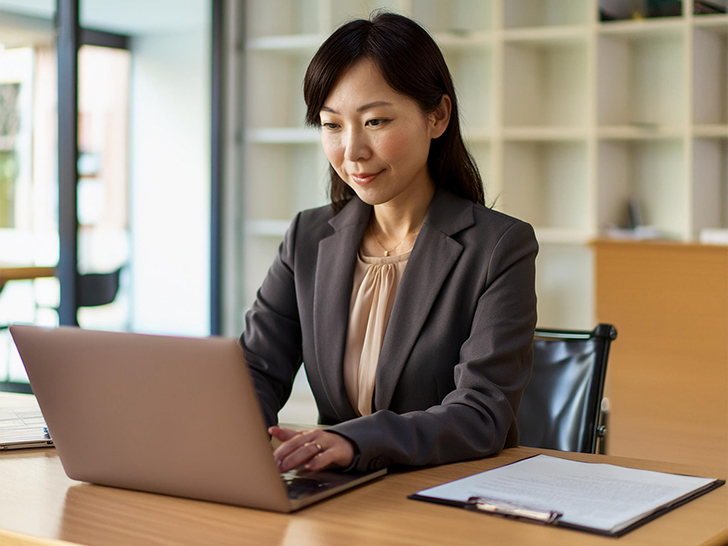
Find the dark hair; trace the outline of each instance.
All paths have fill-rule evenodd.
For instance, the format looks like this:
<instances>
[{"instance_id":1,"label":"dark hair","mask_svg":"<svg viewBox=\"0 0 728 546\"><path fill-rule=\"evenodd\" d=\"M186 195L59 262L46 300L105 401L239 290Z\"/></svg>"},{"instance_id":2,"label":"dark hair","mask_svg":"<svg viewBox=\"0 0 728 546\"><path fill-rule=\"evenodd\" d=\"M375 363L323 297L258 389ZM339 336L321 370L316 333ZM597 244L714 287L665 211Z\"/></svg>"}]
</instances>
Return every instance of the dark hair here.
<instances>
[{"instance_id":1,"label":"dark hair","mask_svg":"<svg viewBox=\"0 0 728 546\"><path fill-rule=\"evenodd\" d=\"M452 104L451 115L447 129L439 138L432 140L428 160L428 168L435 185L479 204L484 204L484 194L481 176L475 163L465 147L460 130L457 102L451 76L440 49L425 29L409 18L392 13L377 11L368 19L359 19L343 24L322 44L310 62L304 80L304 98L307 106L306 125L321 127L320 111L332 88L342 74L359 60L368 59L373 61L390 87L416 101L425 115L434 112L440 104L444 93L450 96ZM340 210L355 193L338 175L330 164L330 200L335 211Z\"/></svg>"}]
</instances>

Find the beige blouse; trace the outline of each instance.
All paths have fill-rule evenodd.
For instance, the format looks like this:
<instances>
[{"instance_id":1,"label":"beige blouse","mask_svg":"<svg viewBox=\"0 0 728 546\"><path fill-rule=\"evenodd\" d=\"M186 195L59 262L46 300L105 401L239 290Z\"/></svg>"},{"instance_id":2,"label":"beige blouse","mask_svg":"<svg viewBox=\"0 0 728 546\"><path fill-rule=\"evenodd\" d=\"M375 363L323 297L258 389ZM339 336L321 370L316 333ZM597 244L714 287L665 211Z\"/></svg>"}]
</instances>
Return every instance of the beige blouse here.
<instances>
[{"instance_id":1,"label":"beige blouse","mask_svg":"<svg viewBox=\"0 0 728 546\"><path fill-rule=\"evenodd\" d=\"M359 251L355 269L345 353L344 358L344 377L347 394L352 405L358 415L368 415L372 413L372 401L378 360L386 328L401 278L411 252L387 257L373 257L363 256Z\"/></svg>"}]
</instances>

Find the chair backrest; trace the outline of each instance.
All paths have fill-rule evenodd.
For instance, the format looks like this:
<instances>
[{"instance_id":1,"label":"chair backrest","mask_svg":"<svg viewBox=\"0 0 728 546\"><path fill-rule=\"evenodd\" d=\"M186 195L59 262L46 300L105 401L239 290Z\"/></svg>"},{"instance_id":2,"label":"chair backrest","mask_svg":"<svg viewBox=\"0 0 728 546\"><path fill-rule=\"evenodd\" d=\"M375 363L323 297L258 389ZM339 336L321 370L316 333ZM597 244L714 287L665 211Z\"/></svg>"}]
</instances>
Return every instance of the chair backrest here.
<instances>
[{"instance_id":1,"label":"chair backrest","mask_svg":"<svg viewBox=\"0 0 728 546\"><path fill-rule=\"evenodd\" d=\"M117 295L119 289L121 268L112 272L106 273L91 273L83 274L78 276L78 307L94 307L108 304L114 301Z\"/></svg>"},{"instance_id":2,"label":"chair backrest","mask_svg":"<svg viewBox=\"0 0 728 546\"><path fill-rule=\"evenodd\" d=\"M518 416L520 445L575 452L595 453L596 449L600 412L610 344L617 336L617 330L611 324L600 324L592 331L584 331L537 329L533 345L534 363L532 378L524 393Z\"/></svg>"}]
</instances>

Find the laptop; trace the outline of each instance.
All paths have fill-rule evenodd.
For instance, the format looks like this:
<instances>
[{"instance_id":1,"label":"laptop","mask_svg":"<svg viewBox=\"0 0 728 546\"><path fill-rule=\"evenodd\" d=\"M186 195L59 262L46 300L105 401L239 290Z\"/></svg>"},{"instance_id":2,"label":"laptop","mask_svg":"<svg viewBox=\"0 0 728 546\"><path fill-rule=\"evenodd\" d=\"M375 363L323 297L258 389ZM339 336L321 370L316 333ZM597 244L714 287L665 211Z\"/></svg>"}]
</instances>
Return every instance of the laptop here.
<instances>
[{"instance_id":1,"label":"laptop","mask_svg":"<svg viewBox=\"0 0 728 546\"><path fill-rule=\"evenodd\" d=\"M294 511L385 474L385 469L360 475L331 471L279 473L272 456L272 449L247 365L238 340L222 338L193 338L84 330L71 327L48 328L16 325L10 329L66 474L72 479L110 486L282 512Z\"/></svg>"},{"instance_id":2,"label":"laptop","mask_svg":"<svg viewBox=\"0 0 728 546\"><path fill-rule=\"evenodd\" d=\"M36 399L33 395L25 394L4 393L0 400L0 451L40 447L53 447L53 442L50 436Z\"/></svg>"}]
</instances>

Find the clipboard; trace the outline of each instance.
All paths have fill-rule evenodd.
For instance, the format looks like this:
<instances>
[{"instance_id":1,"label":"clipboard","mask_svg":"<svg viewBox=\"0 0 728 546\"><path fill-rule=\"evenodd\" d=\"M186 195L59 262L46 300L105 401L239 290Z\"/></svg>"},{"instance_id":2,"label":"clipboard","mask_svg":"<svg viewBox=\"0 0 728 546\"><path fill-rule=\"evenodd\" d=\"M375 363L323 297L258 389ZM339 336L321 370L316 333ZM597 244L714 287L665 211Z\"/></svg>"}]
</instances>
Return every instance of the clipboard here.
<instances>
[{"instance_id":1,"label":"clipboard","mask_svg":"<svg viewBox=\"0 0 728 546\"><path fill-rule=\"evenodd\" d=\"M710 482L641 515L624 526L616 530L606 530L562 520L564 514L557 510L552 510L530 506L526 503L517 503L507 500L482 496L471 496L465 501L447 499L419 493L437 488L432 488L407 496L408 499L416 500L456 507L479 513L531 523L552 526L606 536L615 537L620 537L651 521L725 484L725 480L713 479ZM503 468L511 466L533 458L546 456L533 456L468 477L473 478ZM678 475L649 471L643 471L672 476ZM457 480L441 485L447 485L463 480ZM689 478L698 478L691 476L683 476ZM594 464L592 463L576 463L580 464Z\"/></svg>"}]
</instances>

